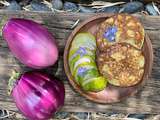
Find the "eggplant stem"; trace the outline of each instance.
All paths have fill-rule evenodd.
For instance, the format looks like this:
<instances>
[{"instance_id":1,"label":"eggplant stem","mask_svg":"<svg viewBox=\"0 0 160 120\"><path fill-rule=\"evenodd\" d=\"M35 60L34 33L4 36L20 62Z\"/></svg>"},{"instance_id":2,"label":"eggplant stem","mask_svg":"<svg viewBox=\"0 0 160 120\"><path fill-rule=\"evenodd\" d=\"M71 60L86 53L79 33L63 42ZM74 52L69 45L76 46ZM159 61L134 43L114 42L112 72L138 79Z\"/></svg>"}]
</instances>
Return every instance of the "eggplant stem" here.
<instances>
[{"instance_id":1,"label":"eggplant stem","mask_svg":"<svg viewBox=\"0 0 160 120\"><path fill-rule=\"evenodd\" d=\"M6 16L4 16L0 18L0 36L2 36L3 28L7 21L8 21L8 17Z\"/></svg>"},{"instance_id":2,"label":"eggplant stem","mask_svg":"<svg viewBox=\"0 0 160 120\"><path fill-rule=\"evenodd\" d=\"M14 71L13 69L12 74L9 80L8 85L8 94L10 95L12 91L12 90L15 86L17 82L17 81L19 78L21 74L15 70Z\"/></svg>"}]
</instances>

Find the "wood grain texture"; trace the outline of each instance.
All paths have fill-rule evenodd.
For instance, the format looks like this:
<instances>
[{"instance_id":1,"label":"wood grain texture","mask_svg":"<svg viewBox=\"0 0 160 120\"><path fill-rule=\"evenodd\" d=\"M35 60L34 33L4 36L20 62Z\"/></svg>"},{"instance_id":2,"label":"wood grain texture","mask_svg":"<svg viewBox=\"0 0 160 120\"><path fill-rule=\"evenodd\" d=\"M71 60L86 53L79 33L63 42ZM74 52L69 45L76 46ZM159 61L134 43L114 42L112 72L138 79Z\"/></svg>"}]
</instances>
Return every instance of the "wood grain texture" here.
<instances>
[{"instance_id":1,"label":"wood grain texture","mask_svg":"<svg viewBox=\"0 0 160 120\"><path fill-rule=\"evenodd\" d=\"M72 87L69 85L67 77L64 73L63 64L63 57L62 57L65 44L68 37L72 30L71 27L79 18L81 22L82 21L92 16L94 16L97 14L91 14L69 13L58 13L56 14L48 12L16 12L12 12L0 11L0 21L4 16L8 18L13 17L27 18L34 20L42 24L47 27L52 34L57 38L59 49L60 47L60 58L56 65L43 71L53 74L59 78L64 81L65 85L66 93L65 105L61 111L80 112L98 111L99 112L109 112L113 111L117 112L138 113L160 113L160 106L159 108L160 102L160 23L160 17L144 16L140 15L136 15L144 25L145 29L149 36L152 42L154 50L154 62L152 74L150 78L144 88L135 95L129 98L122 102L113 104L108 104L104 105L91 102L87 100L74 91ZM0 109L6 109L14 111L18 111L14 103L11 98L7 94L7 82L11 73L11 69L16 69L20 71L27 71L32 69L26 67L17 61L10 52L6 44L2 38L0 38Z\"/></svg>"}]
</instances>

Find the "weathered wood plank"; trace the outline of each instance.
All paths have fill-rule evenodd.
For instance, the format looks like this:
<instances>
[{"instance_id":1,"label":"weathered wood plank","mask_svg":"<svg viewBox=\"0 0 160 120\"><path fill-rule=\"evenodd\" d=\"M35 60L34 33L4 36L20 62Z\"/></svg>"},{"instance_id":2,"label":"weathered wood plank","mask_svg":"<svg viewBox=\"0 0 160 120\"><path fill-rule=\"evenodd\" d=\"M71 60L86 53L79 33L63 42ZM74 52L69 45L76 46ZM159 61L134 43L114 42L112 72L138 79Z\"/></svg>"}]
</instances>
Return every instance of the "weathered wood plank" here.
<instances>
[{"instance_id":1,"label":"weathered wood plank","mask_svg":"<svg viewBox=\"0 0 160 120\"><path fill-rule=\"evenodd\" d=\"M0 20L3 16L10 17L16 17L27 18L32 19L46 26L49 30L57 39L60 50L60 59L54 67L55 68L51 67L46 70L45 71L53 74L65 82L66 94L65 105L62 110L63 111L77 112L84 111L88 112L89 111L94 111L105 112L109 111L126 112L131 113L135 112L144 113L160 113L160 108L158 107L160 102L160 64L160 35L159 37L160 31L160 17L141 16L137 16L143 24L152 41L154 50L154 62L152 75L144 88L137 94L120 103L103 105L94 103L87 100L83 97L76 93L69 84L66 76L64 73L63 64L63 60L62 56L66 40L72 30L71 27L78 18L82 21L96 14L92 14L64 13L55 14L51 13L25 12L19 12L15 13L7 12L2 11L4 12L0 12ZM7 94L7 81L12 69L16 69L22 71L32 70L26 67L17 61L13 56L8 49L6 44L2 38L0 38L0 108L11 110L13 111L17 111L17 109L11 98Z\"/></svg>"}]
</instances>

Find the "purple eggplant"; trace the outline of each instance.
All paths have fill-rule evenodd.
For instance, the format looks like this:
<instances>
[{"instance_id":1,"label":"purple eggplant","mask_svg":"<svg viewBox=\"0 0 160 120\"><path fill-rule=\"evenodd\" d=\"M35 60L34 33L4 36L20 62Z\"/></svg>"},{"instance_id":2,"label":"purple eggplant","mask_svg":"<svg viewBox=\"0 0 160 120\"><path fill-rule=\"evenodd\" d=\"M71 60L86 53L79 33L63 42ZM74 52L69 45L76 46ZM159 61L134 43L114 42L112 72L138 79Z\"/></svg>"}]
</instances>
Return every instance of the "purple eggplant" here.
<instances>
[{"instance_id":1,"label":"purple eggplant","mask_svg":"<svg viewBox=\"0 0 160 120\"><path fill-rule=\"evenodd\" d=\"M48 119L57 111L64 105L65 91L63 83L50 76L49 76L46 74L38 72L27 72L25 73L19 77L13 77L10 79L9 86L11 86L10 94L11 94L15 102L18 109L22 112L24 116L30 120L46 120Z\"/></svg>"},{"instance_id":2,"label":"purple eggplant","mask_svg":"<svg viewBox=\"0 0 160 120\"><path fill-rule=\"evenodd\" d=\"M48 31L46 28L39 24L31 20L22 19L18 18L11 18L13 19L9 19L5 25L3 26L2 35L3 37L6 41L11 51L19 61L20 61L27 66L32 67L30 68L40 69L53 65L57 61L58 57L58 50L55 39L54 38Z\"/></svg>"}]
</instances>

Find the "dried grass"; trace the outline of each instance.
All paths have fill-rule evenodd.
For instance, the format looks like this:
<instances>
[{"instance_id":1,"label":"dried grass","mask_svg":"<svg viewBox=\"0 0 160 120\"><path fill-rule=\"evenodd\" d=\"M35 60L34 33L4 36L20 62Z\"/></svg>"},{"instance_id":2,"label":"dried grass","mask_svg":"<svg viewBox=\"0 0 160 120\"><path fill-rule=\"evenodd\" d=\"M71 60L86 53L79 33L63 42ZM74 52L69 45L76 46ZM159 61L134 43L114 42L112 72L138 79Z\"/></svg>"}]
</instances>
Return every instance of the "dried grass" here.
<instances>
[{"instance_id":1,"label":"dried grass","mask_svg":"<svg viewBox=\"0 0 160 120\"><path fill-rule=\"evenodd\" d=\"M86 115L88 115L86 119L85 120L160 120L160 115L154 115L150 114L146 119L130 118L128 116L129 114L113 113L112 114L108 113L89 113ZM5 120L26 120L24 116L23 117L20 113L16 113L11 111L5 110L1 110L1 114L0 119ZM85 119L82 119L77 116L75 116L77 115L73 113L69 113L69 115L65 118L61 118L61 116L56 116L53 118L49 120L83 120Z\"/></svg>"},{"instance_id":2,"label":"dried grass","mask_svg":"<svg viewBox=\"0 0 160 120\"><path fill-rule=\"evenodd\" d=\"M142 120L142 119L133 118L129 118L128 115L130 114L114 114L110 115L106 113L88 113L88 118L87 116L86 120ZM1 114L0 115L0 120L26 120L24 116L23 116L19 113L14 112L6 110L0 110ZM88 6L96 8L100 8L112 6L117 5L124 4L124 2L120 2L114 3L105 2L105 5L102 1L100 2L93 2L93 3L88 5L84 5L84 6ZM81 119L73 113L69 113L71 114L66 118L62 119L59 115L59 117L57 117L56 116L50 120L83 120ZM143 120L160 120L160 115L150 115L148 118L144 119ZM65 12L63 11L56 10L52 8L51 3L45 0L42 2L48 6L48 7L52 9L52 11L59 12ZM9 2L8 2L4 0L0 0L0 8L2 8L4 6L9 6ZM30 7L29 5L22 8L25 9L23 10L30 11ZM79 20L78 20L70 27L73 28L79 23ZM156 4L160 10L160 1L157 1ZM159 10L158 10L155 8L158 12L160 14ZM155 7L155 4L154 5Z\"/></svg>"}]
</instances>

